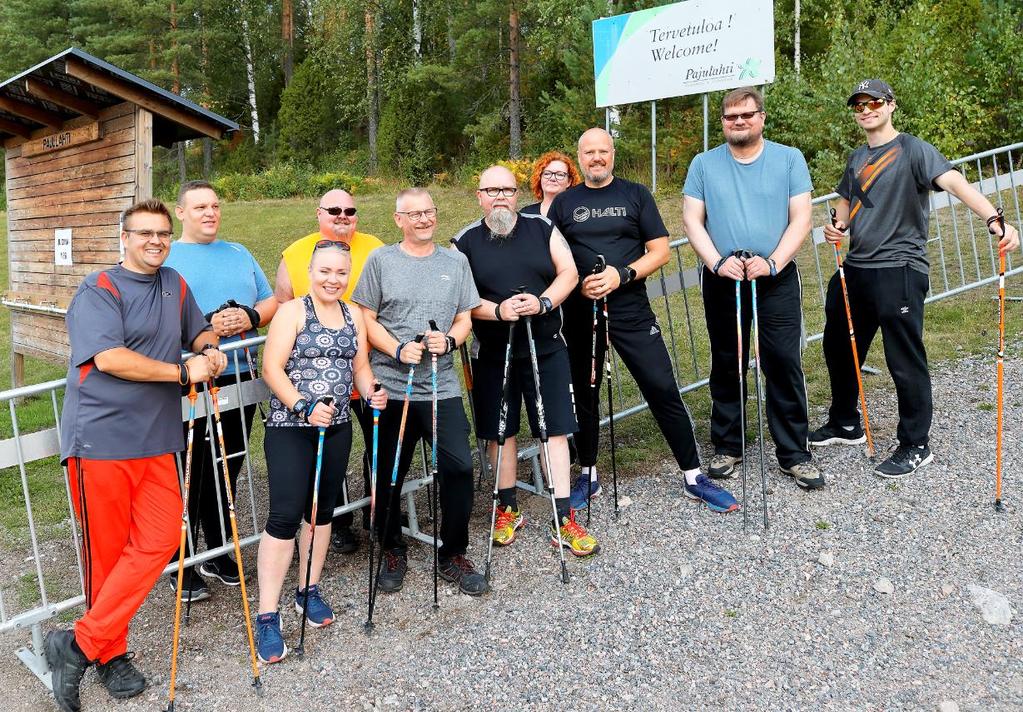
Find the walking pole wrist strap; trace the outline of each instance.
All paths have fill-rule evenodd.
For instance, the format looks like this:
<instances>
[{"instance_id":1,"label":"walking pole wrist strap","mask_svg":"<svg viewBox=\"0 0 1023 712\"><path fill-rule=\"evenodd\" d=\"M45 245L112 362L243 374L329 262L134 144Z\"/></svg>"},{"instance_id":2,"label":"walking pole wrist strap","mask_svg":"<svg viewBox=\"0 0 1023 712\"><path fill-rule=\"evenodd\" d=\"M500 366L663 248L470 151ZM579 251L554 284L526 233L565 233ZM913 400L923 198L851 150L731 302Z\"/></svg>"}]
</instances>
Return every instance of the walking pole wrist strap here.
<instances>
[{"instance_id":1,"label":"walking pole wrist strap","mask_svg":"<svg viewBox=\"0 0 1023 712\"><path fill-rule=\"evenodd\" d=\"M395 358L400 364L401 360L401 353L403 349L409 342L399 342L398 346L395 352Z\"/></svg>"},{"instance_id":2,"label":"walking pole wrist strap","mask_svg":"<svg viewBox=\"0 0 1023 712\"><path fill-rule=\"evenodd\" d=\"M777 266L775 262L772 258L765 258L769 266L770 270L770 276L775 277L778 272Z\"/></svg>"},{"instance_id":3,"label":"walking pole wrist strap","mask_svg":"<svg viewBox=\"0 0 1023 712\"><path fill-rule=\"evenodd\" d=\"M501 314L501 303L496 303L494 312L496 320L499 321L504 321L504 320Z\"/></svg>"},{"instance_id":4,"label":"walking pole wrist strap","mask_svg":"<svg viewBox=\"0 0 1023 712\"><path fill-rule=\"evenodd\" d=\"M719 270L724 263L729 257L728 255L721 257L714 265L711 270L715 275L718 274Z\"/></svg>"}]
</instances>

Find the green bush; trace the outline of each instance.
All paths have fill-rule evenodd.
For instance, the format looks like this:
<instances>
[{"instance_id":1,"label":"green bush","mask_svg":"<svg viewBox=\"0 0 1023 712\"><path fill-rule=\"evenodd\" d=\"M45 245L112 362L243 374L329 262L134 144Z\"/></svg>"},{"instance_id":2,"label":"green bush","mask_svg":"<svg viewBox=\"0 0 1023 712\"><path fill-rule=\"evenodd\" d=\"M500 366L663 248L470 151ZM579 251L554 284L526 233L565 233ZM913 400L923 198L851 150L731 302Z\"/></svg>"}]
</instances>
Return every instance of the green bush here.
<instances>
[{"instance_id":1,"label":"green bush","mask_svg":"<svg viewBox=\"0 0 1023 712\"><path fill-rule=\"evenodd\" d=\"M329 190L339 188L353 193L358 191L364 182L362 178L341 172L316 173L308 169L288 164L280 164L260 173L250 175L237 173L221 175L211 182L221 199L232 201L250 201L268 199L282 199L302 197L317 197Z\"/></svg>"}]
</instances>

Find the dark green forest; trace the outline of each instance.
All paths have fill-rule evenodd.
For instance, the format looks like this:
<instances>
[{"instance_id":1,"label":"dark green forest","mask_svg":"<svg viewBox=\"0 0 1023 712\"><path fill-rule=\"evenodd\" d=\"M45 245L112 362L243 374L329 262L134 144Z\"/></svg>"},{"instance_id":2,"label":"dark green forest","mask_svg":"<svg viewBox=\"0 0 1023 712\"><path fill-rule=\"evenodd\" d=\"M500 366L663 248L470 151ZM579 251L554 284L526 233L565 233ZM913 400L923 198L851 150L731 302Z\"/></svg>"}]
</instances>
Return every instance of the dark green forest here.
<instances>
[{"instance_id":1,"label":"dark green forest","mask_svg":"<svg viewBox=\"0 0 1023 712\"><path fill-rule=\"evenodd\" d=\"M155 185L167 196L182 177L214 176L234 198L282 197L317 190L322 183L372 184L380 179L419 183L468 180L480 167L497 160L528 159L552 148L571 149L580 131L604 121L604 112L594 108L591 20L665 3L592 0L233 0L4 0L0 5L0 77L6 78L72 45L84 49L238 122L244 130L222 142L195 141L158 152ZM767 87L767 137L802 149L819 190L833 186L847 151L860 139L843 103L854 82L871 75L888 79L899 97L898 128L923 136L951 158L1023 139L1023 52L1023 4L1018 0L781 0L775 3L776 81ZM702 148L702 108L700 96L658 101L657 111L658 178L662 186L680 186L690 159ZM619 106L618 170L649 181L649 104ZM711 144L721 140L716 117L718 96L711 96Z\"/></svg>"}]
</instances>

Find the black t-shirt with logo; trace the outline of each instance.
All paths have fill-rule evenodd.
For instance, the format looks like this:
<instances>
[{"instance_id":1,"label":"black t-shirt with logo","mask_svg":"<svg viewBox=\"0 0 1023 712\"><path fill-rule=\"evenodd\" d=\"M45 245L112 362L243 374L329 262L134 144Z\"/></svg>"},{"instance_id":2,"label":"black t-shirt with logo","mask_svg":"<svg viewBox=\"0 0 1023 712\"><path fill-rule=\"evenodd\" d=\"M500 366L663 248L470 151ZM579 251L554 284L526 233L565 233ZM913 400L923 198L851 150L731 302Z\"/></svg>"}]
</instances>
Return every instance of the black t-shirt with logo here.
<instances>
[{"instance_id":1,"label":"black t-shirt with logo","mask_svg":"<svg viewBox=\"0 0 1023 712\"><path fill-rule=\"evenodd\" d=\"M451 240L454 246L467 257L480 298L498 303L514 295L519 287L525 286L525 292L539 296L554 282L557 273L551 256L550 243L553 227L548 219L538 215L520 213L512 232L505 237L494 236L482 220L470 224ZM474 319L473 332L479 347L479 358L496 361L504 359L510 322ZM546 314L532 317L532 328L538 356L567 348L561 332L562 316L560 307ZM519 320L513 345L513 354L516 358L529 357L529 348L525 325Z\"/></svg>"},{"instance_id":2,"label":"black t-shirt with logo","mask_svg":"<svg viewBox=\"0 0 1023 712\"><path fill-rule=\"evenodd\" d=\"M581 280L592 273L598 255L603 255L608 265L621 268L644 256L646 242L669 235L653 198L646 186L615 176L609 184L601 188L591 188L583 184L577 185L556 196L548 212L548 217L566 238L572 251ZM633 304L640 306L648 303L645 291L644 279L640 278L614 291L609 298L609 306L619 311Z\"/></svg>"}]
</instances>

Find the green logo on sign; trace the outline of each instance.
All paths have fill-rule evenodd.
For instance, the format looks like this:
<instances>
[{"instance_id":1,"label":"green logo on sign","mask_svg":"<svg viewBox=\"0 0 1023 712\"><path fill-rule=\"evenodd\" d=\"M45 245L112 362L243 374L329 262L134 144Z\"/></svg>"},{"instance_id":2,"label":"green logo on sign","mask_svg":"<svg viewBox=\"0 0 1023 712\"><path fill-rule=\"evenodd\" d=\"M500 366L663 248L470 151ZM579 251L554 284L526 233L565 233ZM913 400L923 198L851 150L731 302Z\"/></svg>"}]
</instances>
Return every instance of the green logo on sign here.
<instances>
[{"instance_id":1,"label":"green logo on sign","mask_svg":"<svg viewBox=\"0 0 1023 712\"><path fill-rule=\"evenodd\" d=\"M761 60L759 59L747 58L745 62L741 67L738 79L741 80L748 78L753 78L757 77Z\"/></svg>"}]
</instances>

